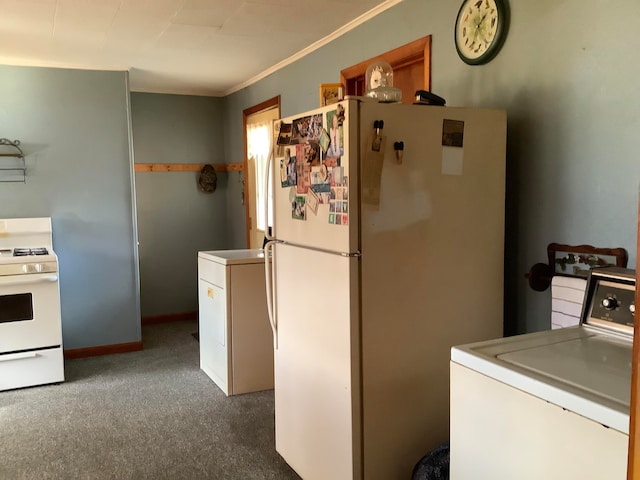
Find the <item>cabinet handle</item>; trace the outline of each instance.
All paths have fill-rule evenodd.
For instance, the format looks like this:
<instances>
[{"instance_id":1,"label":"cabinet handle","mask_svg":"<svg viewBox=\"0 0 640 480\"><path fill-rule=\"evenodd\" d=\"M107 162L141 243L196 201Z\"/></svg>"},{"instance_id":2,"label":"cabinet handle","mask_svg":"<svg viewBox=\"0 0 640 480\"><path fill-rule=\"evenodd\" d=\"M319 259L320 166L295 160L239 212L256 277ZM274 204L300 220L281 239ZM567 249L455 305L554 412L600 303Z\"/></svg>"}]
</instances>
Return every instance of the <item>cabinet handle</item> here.
<instances>
[{"instance_id":1,"label":"cabinet handle","mask_svg":"<svg viewBox=\"0 0 640 480\"><path fill-rule=\"evenodd\" d=\"M34 352L20 352L22 353L17 353L4 355L0 356L0 362L11 361L37 357L37 354Z\"/></svg>"}]
</instances>

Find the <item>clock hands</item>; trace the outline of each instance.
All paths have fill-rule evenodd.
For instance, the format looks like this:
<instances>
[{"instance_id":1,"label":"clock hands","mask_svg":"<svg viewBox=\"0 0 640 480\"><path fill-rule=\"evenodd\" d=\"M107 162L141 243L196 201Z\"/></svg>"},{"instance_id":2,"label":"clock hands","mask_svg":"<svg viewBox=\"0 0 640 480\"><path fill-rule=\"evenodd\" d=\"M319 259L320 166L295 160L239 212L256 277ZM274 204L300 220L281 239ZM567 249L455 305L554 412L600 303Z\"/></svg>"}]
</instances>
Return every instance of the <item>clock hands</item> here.
<instances>
[{"instance_id":1,"label":"clock hands","mask_svg":"<svg viewBox=\"0 0 640 480\"><path fill-rule=\"evenodd\" d=\"M473 32L474 42L479 39L487 46L489 45L492 35L491 35L493 27L495 24L495 17L492 16L490 25L485 24L485 19L489 14L493 14L493 10L489 10L480 17L477 17L473 20L474 26ZM478 9L478 13L481 13L479 7Z\"/></svg>"}]
</instances>

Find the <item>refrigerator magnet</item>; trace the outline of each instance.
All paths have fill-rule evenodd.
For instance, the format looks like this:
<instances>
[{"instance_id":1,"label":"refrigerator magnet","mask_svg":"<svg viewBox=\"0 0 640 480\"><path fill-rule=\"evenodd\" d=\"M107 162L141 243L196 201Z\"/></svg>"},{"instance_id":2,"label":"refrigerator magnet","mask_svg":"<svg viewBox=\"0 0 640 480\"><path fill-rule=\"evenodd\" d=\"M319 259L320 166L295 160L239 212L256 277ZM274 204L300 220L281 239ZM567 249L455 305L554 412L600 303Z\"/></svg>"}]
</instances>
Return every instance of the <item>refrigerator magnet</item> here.
<instances>
[{"instance_id":1,"label":"refrigerator magnet","mask_svg":"<svg viewBox=\"0 0 640 480\"><path fill-rule=\"evenodd\" d=\"M316 166L320 165L320 147L318 143L309 143L304 145L304 153L305 163L312 166Z\"/></svg>"},{"instance_id":2,"label":"refrigerator magnet","mask_svg":"<svg viewBox=\"0 0 640 480\"><path fill-rule=\"evenodd\" d=\"M293 120L292 127L291 143L303 143L313 141L317 142L321 134L323 128L322 119L322 114L315 114L312 115Z\"/></svg>"},{"instance_id":3,"label":"refrigerator magnet","mask_svg":"<svg viewBox=\"0 0 640 480\"><path fill-rule=\"evenodd\" d=\"M325 165L318 166L311 166L311 185L315 184L326 183L328 182L328 171Z\"/></svg>"},{"instance_id":4,"label":"refrigerator magnet","mask_svg":"<svg viewBox=\"0 0 640 480\"><path fill-rule=\"evenodd\" d=\"M296 157L292 157L285 153L285 158L281 159L280 161L281 187L288 187L297 185L296 165ZM286 153L289 149L287 147L285 151Z\"/></svg>"},{"instance_id":5,"label":"refrigerator magnet","mask_svg":"<svg viewBox=\"0 0 640 480\"><path fill-rule=\"evenodd\" d=\"M317 213L319 202L319 197L312 191L314 190L310 190L307 195L306 202L308 208L315 216Z\"/></svg>"},{"instance_id":6,"label":"refrigerator magnet","mask_svg":"<svg viewBox=\"0 0 640 480\"><path fill-rule=\"evenodd\" d=\"M319 140L319 144L322 150L322 154L326 154L330 143L330 137L328 132L323 127Z\"/></svg>"},{"instance_id":7,"label":"refrigerator magnet","mask_svg":"<svg viewBox=\"0 0 640 480\"><path fill-rule=\"evenodd\" d=\"M319 195L325 193L329 194L331 186L327 183L321 183L319 184L312 184L310 187L309 191L313 191L316 195ZM325 203L321 201L320 203Z\"/></svg>"},{"instance_id":8,"label":"refrigerator magnet","mask_svg":"<svg viewBox=\"0 0 640 480\"><path fill-rule=\"evenodd\" d=\"M337 110L335 111L327 112L327 122L329 125L329 144L326 153L326 157L336 158L337 164L339 164L339 158L344 154L344 145L343 147L344 135L342 125L339 120L339 114Z\"/></svg>"},{"instance_id":9,"label":"refrigerator magnet","mask_svg":"<svg viewBox=\"0 0 640 480\"><path fill-rule=\"evenodd\" d=\"M306 194L310 186L310 176L311 166L309 165L299 163L296 165L297 177L296 192L299 194Z\"/></svg>"},{"instance_id":10,"label":"refrigerator magnet","mask_svg":"<svg viewBox=\"0 0 640 480\"><path fill-rule=\"evenodd\" d=\"M305 144L297 144L295 148L296 162L296 163L300 164L304 164L305 160Z\"/></svg>"},{"instance_id":11,"label":"refrigerator magnet","mask_svg":"<svg viewBox=\"0 0 640 480\"><path fill-rule=\"evenodd\" d=\"M285 159L281 159L280 162L280 168L281 186L284 187L288 185L286 185L287 177L287 165Z\"/></svg>"},{"instance_id":12,"label":"refrigerator magnet","mask_svg":"<svg viewBox=\"0 0 640 480\"><path fill-rule=\"evenodd\" d=\"M283 122L280 125L277 141L277 145L288 145L290 144L292 128L292 124L288 124Z\"/></svg>"},{"instance_id":13,"label":"refrigerator magnet","mask_svg":"<svg viewBox=\"0 0 640 480\"><path fill-rule=\"evenodd\" d=\"M343 125L345 118L345 109L343 105L339 103L336 110L336 114L338 118L338 123L341 127Z\"/></svg>"},{"instance_id":14,"label":"refrigerator magnet","mask_svg":"<svg viewBox=\"0 0 640 480\"><path fill-rule=\"evenodd\" d=\"M292 218L299 220L306 220L305 196L297 195L294 202L292 204Z\"/></svg>"},{"instance_id":15,"label":"refrigerator magnet","mask_svg":"<svg viewBox=\"0 0 640 480\"><path fill-rule=\"evenodd\" d=\"M338 166L331 169L331 185L342 185L346 177L344 177L344 171L343 167Z\"/></svg>"}]
</instances>

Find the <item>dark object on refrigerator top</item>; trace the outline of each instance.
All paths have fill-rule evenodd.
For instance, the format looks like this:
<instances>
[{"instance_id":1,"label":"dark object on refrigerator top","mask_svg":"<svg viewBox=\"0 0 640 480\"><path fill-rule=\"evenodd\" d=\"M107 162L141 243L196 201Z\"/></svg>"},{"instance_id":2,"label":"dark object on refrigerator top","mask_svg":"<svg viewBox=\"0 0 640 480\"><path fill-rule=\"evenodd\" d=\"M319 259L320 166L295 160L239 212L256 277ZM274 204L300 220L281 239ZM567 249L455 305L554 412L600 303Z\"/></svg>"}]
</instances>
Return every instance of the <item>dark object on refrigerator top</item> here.
<instances>
[{"instance_id":1,"label":"dark object on refrigerator top","mask_svg":"<svg viewBox=\"0 0 640 480\"><path fill-rule=\"evenodd\" d=\"M431 105L444 106L446 103L445 99L437 95L425 90L417 90L415 93L415 100L414 105Z\"/></svg>"}]
</instances>

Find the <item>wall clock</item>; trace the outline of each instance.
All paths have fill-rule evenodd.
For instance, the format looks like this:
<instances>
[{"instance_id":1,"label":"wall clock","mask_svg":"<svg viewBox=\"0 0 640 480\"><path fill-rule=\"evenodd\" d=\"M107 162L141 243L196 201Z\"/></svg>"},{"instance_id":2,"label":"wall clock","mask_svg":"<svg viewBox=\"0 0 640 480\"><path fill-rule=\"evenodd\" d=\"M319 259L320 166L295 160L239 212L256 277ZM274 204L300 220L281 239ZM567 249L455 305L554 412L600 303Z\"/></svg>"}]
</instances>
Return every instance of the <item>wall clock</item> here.
<instances>
[{"instance_id":1,"label":"wall clock","mask_svg":"<svg viewBox=\"0 0 640 480\"><path fill-rule=\"evenodd\" d=\"M456 49L461 59L466 63L472 65L484 64L494 58L502 46L506 37L508 26L508 7L507 0L464 0L457 16L455 27L455 41Z\"/></svg>"}]
</instances>

